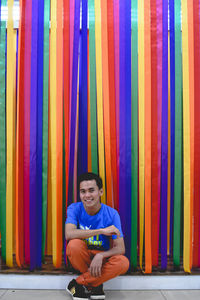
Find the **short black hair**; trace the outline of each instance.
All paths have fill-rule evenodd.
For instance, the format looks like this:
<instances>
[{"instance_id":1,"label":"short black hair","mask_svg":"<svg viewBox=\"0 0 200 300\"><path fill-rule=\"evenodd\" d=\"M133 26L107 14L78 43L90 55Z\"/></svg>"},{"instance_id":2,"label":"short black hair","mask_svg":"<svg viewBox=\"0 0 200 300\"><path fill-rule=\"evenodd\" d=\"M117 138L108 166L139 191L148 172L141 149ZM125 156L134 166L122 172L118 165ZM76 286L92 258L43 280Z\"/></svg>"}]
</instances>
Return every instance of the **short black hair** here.
<instances>
[{"instance_id":1,"label":"short black hair","mask_svg":"<svg viewBox=\"0 0 200 300\"><path fill-rule=\"evenodd\" d=\"M82 174L78 177L78 187L80 190L80 183L83 181L95 180L98 187L100 190L103 186L103 185L101 177L94 173L91 172L87 172Z\"/></svg>"}]
</instances>

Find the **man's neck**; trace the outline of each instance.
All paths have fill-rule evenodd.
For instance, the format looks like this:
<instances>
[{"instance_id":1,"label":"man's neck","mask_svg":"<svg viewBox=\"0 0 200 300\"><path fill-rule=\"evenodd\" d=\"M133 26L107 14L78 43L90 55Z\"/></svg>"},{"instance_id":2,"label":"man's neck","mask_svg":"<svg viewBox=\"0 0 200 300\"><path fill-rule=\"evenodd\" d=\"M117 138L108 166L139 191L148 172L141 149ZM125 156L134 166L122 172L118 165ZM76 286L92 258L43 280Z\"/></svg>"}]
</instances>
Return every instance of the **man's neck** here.
<instances>
[{"instance_id":1,"label":"man's neck","mask_svg":"<svg viewBox=\"0 0 200 300\"><path fill-rule=\"evenodd\" d=\"M99 203L98 207L92 208L88 208L84 207L87 213L92 216L92 215L96 215L98 213L101 208L101 203Z\"/></svg>"}]
</instances>

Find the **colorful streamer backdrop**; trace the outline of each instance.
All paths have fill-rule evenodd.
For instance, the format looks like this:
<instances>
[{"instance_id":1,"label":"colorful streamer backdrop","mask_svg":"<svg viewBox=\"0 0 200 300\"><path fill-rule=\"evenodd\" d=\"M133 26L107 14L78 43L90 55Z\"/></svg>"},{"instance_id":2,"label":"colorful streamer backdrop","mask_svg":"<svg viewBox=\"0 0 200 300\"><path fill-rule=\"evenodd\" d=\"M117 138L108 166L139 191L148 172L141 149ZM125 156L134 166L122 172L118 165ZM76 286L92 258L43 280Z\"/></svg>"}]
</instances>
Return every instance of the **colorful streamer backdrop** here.
<instances>
[{"instance_id":1,"label":"colorful streamer backdrop","mask_svg":"<svg viewBox=\"0 0 200 300\"><path fill-rule=\"evenodd\" d=\"M200 60L200 0L126 0L122 1L116 0L19 0L20 17L19 26L13 18L14 0L2 0L0 14L0 231L2 260L9 268L16 264L21 268L29 266L30 270L42 268L47 255L51 255L54 268L60 268L64 260L67 264L65 253L64 225L67 206L79 200L77 188L77 176L86 170L98 173L103 179L104 193L101 201L119 210L125 237L126 254L130 261L130 270L135 271L139 269L147 273L157 270L169 270L173 259L173 268L190 272L200 266L200 195L199 190L200 168L200 106L199 102ZM8 7L7 24L2 12Z\"/></svg>"}]
</instances>

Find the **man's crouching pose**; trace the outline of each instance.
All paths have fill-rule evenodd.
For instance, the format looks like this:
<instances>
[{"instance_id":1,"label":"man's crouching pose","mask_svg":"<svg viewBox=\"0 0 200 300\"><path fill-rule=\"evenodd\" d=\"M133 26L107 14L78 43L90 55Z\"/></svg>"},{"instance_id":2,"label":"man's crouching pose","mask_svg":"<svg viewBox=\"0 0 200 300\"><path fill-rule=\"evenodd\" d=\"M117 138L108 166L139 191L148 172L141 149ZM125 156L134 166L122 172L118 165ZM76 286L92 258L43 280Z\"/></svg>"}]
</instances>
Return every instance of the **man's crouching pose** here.
<instances>
[{"instance_id":1,"label":"man's crouching pose","mask_svg":"<svg viewBox=\"0 0 200 300\"><path fill-rule=\"evenodd\" d=\"M79 270L82 274L68 284L66 289L76 300L81 299L105 299L105 295L103 289L103 283L108 280L120 275L126 273L129 267L129 260L123 255L125 252L125 247L119 214L116 210L106 205L101 203L101 197L103 193L102 181L100 177L92 173L86 173L79 176L78 184L81 202L71 204L68 208L67 213L67 217L65 227L65 237L69 242L67 246L67 255L74 269Z\"/></svg>"}]
</instances>

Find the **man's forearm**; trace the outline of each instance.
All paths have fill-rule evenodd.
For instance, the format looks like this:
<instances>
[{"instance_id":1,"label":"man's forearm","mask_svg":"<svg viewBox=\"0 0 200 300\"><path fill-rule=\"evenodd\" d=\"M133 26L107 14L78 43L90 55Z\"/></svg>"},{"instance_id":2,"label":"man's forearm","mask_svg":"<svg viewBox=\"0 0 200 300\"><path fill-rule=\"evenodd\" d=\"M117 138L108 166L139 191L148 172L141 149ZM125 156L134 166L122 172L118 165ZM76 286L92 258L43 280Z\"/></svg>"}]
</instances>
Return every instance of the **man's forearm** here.
<instances>
[{"instance_id":1,"label":"man's forearm","mask_svg":"<svg viewBox=\"0 0 200 300\"><path fill-rule=\"evenodd\" d=\"M88 230L76 229L72 229L74 230L71 230L65 234L67 240L76 239L86 239L92 237L96 235L102 234L102 229Z\"/></svg>"},{"instance_id":2,"label":"man's forearm","mask_svg":"<svg viewBox=\"0 0 200 300\"><path fill-rule=\"evenodd\" d=\"M103 258L107 258L115 255L123 255L125 253L125 249L121 247L114 247L106 251L99 252L99 254L103 256Z\"/></svg>"}]
</instances>

